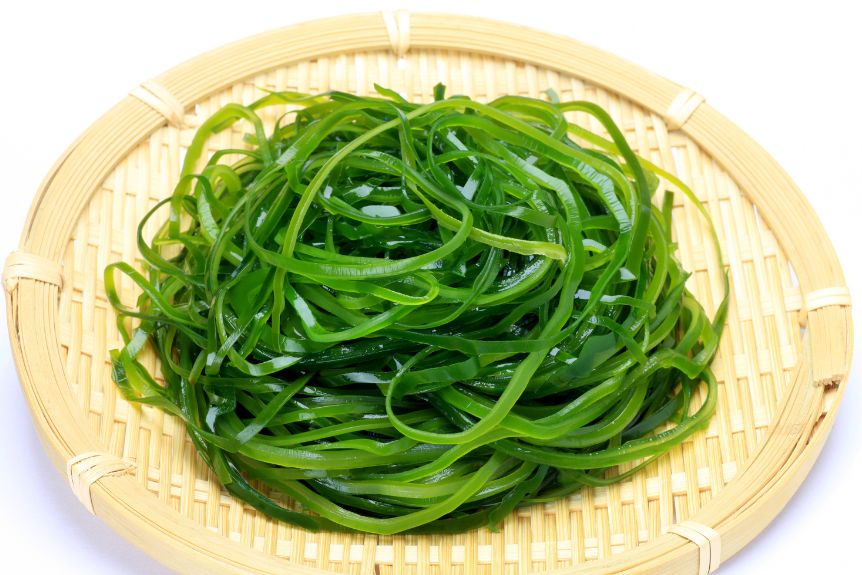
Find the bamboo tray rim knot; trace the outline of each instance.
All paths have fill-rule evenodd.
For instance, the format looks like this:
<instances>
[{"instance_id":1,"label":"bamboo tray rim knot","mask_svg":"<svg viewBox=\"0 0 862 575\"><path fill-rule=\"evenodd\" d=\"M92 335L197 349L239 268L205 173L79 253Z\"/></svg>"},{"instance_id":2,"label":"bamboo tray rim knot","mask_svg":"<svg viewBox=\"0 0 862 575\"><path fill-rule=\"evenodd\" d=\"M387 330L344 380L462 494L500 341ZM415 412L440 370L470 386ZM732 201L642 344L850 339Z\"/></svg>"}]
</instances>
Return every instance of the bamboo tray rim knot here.
<instances>
[{"instance_id":1,"label":"bamboo tray rim knot","mask_svg":"<svg viewBox=\"0 0 862 575\"><path fill-rule=\"evenodd\" d=\"M14 251L6 257L3 273L3 284L7 293L17 288L19 280L23 278L35 280L54 285L62 288L63 282L62 269L59 263L51 259L35 254L22 251Z\"/></svg>"}]
</instances>

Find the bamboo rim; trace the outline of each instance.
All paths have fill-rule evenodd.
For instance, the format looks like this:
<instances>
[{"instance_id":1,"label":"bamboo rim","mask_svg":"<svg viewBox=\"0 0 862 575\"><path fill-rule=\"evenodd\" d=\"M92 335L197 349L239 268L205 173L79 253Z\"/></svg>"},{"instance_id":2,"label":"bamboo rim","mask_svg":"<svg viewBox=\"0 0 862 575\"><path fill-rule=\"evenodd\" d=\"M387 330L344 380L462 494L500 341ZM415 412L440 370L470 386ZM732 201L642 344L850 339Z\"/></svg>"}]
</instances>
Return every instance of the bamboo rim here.
<instances>
[{"instance_id":1,"label":"bamboo rim","mask_svg":"<svg viewBox=\"0 0 862 575\"><path fill-rule=\"evenodd\" d=\"M318 56L358 50L391 50L399 55L420 47L500 56L575 75L617 93L660 116L703 148L732 178L755 205L793 264L803 296L803 352L760 447L721 492L690 518L696 535L666 534L619 555L555 572L560 573L663 573L708 572L741 549L768 524L794 493L815 461L833 424L849 371L852 334L848 291L833 247L807 201L787 175L763 149L694 93L611 55L568 39L488 20L431 14L394 15L367 14L316 21L269 32L215 50L162 74L116 105L75 141L43 181L26 220L18 252L7 263L3 281L7 291L8 326L20 379L38 431L55 466L68 473L75 458L100 449L70 391L56 339L57 309L63 250L85 205L111 171L138 144L166 122L182 123L182 111L204 98L259 71ZM178 516L122 472L123 466L103 462L115 474L98 476L86 490L94 512L126 538L181 572L221 573L281 572L285 562L230 541ZM294 573L330 573L316 568L290 564Z\"/></svg>"}]
</instances>

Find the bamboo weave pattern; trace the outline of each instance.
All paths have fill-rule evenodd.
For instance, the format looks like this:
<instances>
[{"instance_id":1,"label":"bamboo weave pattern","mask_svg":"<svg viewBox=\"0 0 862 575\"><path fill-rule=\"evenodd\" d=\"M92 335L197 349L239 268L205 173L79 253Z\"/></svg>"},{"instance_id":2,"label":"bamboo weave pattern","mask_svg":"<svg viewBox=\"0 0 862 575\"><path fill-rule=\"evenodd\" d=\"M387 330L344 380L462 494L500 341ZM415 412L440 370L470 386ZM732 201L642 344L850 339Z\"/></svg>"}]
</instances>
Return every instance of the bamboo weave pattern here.
<instances>
[{"instance_id":1,"label":"bamboo weave pattern","mask_svg":"<svg viewBox=\"0 0 862 575\"><path fill-rule=\"evenodd\" d=\"M187 108L180 129L171 124L156 131L117 166L83 212L64 255L64 284L60 293L58 335L69 381L92 430L115 456L136 462L136 480L166 505L208 529L267 554L337 573L368 573L370 564L380 573L429 574L445 573L492 574L538 573L604 558L651 540L687 518L718 494L760 443L801 353L800 316L804 303L786 256L755 209L721 167L681 132L670 130L662 118L615 94L576 78L524 63L476 54L409 48L402 61L391 51L356 52L299 62L248 79ZM713 216L730 270L732 302L727 329L713 368L719 380L719 408L709 427L630 480L607 488L587 490L555 503L523 509L508 518L497 534L484 529L451 536L377 536L357 534L308 533L270 520L226 496L194 451L178 421L152 408L132 407L120 398L110 377L108 350L120 346L112 312L105 299L100 271L112 260L137 261L134 230L141 217L157 201L169 194L178 176L181 154L199 123L228 101L250 102L261 95L260 88L317 92L334 88L365 94L371 91L373 82L395 89L410 99L428 101L438 80L445 82L449 94L467 94L482 101L507 93L539 97L550 86L564 99L588 99L605 107L624 130L636 151L690 183ZM694 209L678 197L674 212L674 232L683 266L693 272L690 287L711 313L721 291L721 277L712 260L708 237ZM212 148L242 145L241 124L211 140ZM135 293L128 282L123 285L124 301L131 301Z\"/></svg>"}]
</instances>

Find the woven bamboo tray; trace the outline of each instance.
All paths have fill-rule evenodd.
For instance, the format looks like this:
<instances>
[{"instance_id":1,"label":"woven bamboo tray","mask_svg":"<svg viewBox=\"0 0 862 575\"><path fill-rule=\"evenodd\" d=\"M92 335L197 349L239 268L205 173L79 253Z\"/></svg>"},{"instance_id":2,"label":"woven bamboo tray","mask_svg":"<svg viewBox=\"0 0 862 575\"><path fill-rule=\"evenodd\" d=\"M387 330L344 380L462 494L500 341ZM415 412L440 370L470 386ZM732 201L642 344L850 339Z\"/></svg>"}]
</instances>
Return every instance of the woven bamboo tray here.
<instances>
[{"instance_id":1,"label":"woven bamboo tray","mask_svg":"<svg viewBox=\"0 0 862 575\"><path fill-rule=\"evenodd\" d=\"M572 41L512 25L465 17L401 13L352 16L304 24L260 35L211 52L143 84L87 130L57 162L32 203L18 250L8 258L4 278L13 353L36 426L53 460L86 506L127 538L177 571L193 573L415 574L618 573L690 574L711 572L759 533L786 503L811 468L832 425L849 370L852 333L849 296L835 252L809 204L782 170L759 146L694 93L610 55ZM260 87L316 92L334 88L369 94L375 81L416 100L429 100L436 82L445 82L448 94L463 93L483 101L505 93L539 96L550 86L564 99L591 99L609 110L639 153L693 185L715 221L731 280L730 318L714 367L720 381L718 410L709 427L628 481L515 512L496 533L485 529L447 536L385 536L306 532L269 519L225 494L198 457L178 422L156 410L129 405L119 397L110 377L108 350L120 345L113 314L105 299L101 275L106 263L137 260L134 232L137 221L159 199L169 194L178 175L181 155L197 125L224 103L257 99ZM692 206L680 199L674 211L674 232L684 266L695 273L689 285L710 311L721 294L720 275L701 221ZM240 145L241 130L223 132L212 146ZM135 297L131 284L124 285L124 299Z\"/></svg>"}]
</instances>

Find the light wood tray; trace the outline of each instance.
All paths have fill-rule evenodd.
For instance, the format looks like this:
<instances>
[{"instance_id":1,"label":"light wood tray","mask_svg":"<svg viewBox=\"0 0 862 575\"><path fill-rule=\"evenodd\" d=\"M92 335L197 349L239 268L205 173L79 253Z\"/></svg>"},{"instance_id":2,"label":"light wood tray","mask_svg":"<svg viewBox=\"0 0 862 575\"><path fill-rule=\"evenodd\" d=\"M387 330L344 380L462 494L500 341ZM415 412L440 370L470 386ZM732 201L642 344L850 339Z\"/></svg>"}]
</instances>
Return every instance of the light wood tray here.
<instances>
[{"instance_id":1,"label":"light wood tray","mask_svg":"<svg viewBox=\"0 0 862 575\"><path fill-rule=\"evenodd\" d=\"M810 206L779 166L753 141L692 92L612 56L576 42L508 24L464 17L402 13L349 16L295 26L241 41L192 60L146 83L102 117L71 146L44 181L27 218L19 250L6 263L5 282L11 339L21 381L37 427L51 457L84 502L109 525L161 561L182 572L208 573L497 574L534 573L707 573L743 547L779 512L811 468L833 422L849 369L852 332L848 294L835 252ZM484 101L506 93L539 97L550 86L564 99L588 99L608 108L638 152L689 182L714 218L730 274L732 291L729 321L714 367L720 380L718 410L709 427L630 480L513 513L497 533L484 529L448 536L385 536L307 532L269 519L225 494L196 454L178 421L153 409L131 406L119 397L111 380L108 350L120 346L114 317L103 292L102 269L113 260L136 261L134 229L149 207L172 191L183 150L200 121L229 101L248 102L260 96L259 87L317 92L334 88L369 94L373 81L395 89L414 100L428 100L440 80L450 94L463 93ZM692 206L680 200L674 211L674 229L684 266L695 273L689 284L708 309L714 309L722 284L703 226ZM243 133L235 129L220 135L211 145L239 144Z\"/></svg>"}]
</instances>

